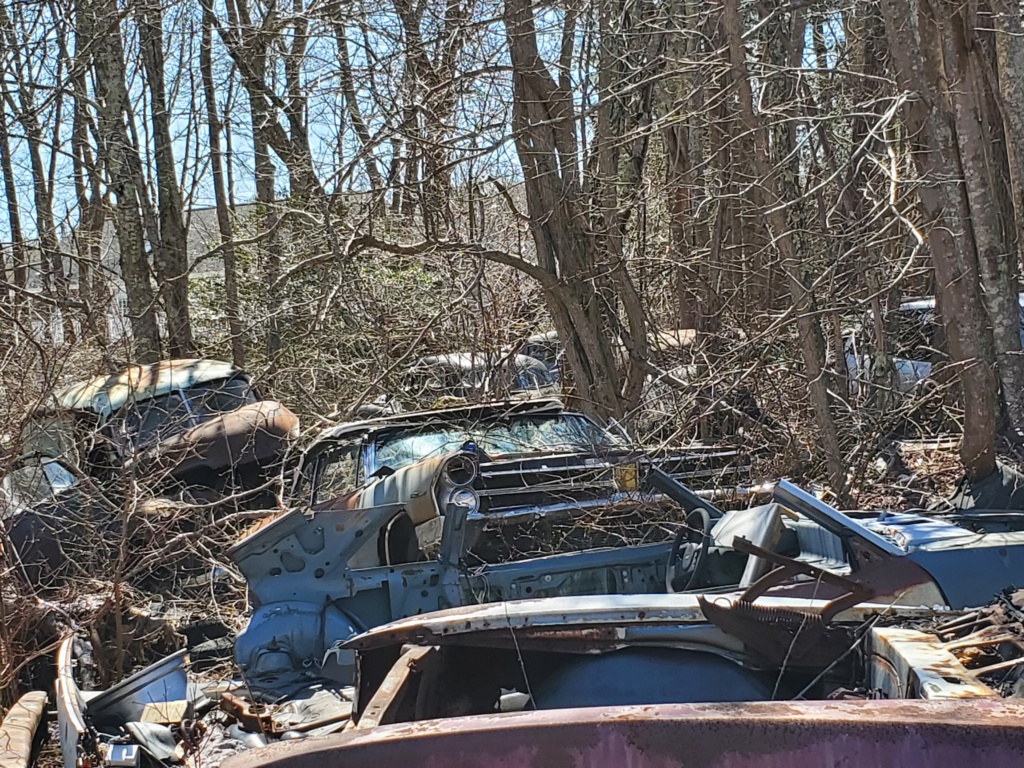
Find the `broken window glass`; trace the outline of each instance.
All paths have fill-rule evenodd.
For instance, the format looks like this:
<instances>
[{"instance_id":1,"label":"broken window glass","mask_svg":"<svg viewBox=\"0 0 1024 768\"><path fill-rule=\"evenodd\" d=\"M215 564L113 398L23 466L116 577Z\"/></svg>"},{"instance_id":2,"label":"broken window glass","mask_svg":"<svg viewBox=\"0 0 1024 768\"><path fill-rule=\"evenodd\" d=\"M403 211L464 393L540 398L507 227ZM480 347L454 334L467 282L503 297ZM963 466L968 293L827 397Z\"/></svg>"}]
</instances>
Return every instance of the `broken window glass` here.
<instances>
[{"instance_id":1,"label":"broken window glass","mask_svg":"<svg viewBox=\"0 0 1024 768\"><path fill-rule=\"evenodd\" d=\"M185 391L193 411L201 421L216 415L230 412L249 404L257 402L257 398L249 382L242 375L190 387Z\"/></svg>"},{"instance_id":2,"label":"broken window glass","mask_svg":"<svg viewBox=\"0 0 1024 768\"><path fill-rule=\"evenodd\" d=\"M168 394L143 400L129 405L117 412L114 418L114 432L122 438L127 446L135 449L168 439L189 429L193 424L191 411L179 392L175 391Z\"/></svg>"},{"instance_id":3,"label":"broken window glass","mask_svg":"<svg viewBox=\"0 0 1024 768\"><path fill-rule=\"evenodd\" d=\"M619 440L585 417L571 414L564 414L556 416L523 416L505 421L462 426L456 425L434 425L388 432L378 438L374 471L382 466L398 469L428 457L456 451L467 442L473 442L487 455L493 457L521 454L544 453L588 452L622 446Z\"/></svg>"},{"instance_id":4,"label":"broken window glass","mask_svg":"<svg viewBox=\"0 0 1024 768\"><path fill-rule=\"evenodd\" d=\"M75 483L75 478L67 468L57 461L44 459L30 461L15 469L0 480L0 517L10 516L19 510L50 499Z\"/></svg>"}]
</instances>

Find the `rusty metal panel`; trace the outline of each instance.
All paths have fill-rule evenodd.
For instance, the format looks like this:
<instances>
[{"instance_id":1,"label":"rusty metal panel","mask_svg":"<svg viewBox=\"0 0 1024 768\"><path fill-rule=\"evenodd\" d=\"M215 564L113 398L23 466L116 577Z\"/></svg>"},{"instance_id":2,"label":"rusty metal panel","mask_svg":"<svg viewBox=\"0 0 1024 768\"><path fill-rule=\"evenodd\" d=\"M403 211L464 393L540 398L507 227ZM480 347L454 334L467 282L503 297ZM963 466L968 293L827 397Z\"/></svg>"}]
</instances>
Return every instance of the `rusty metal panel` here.
<instances>
[{"instance_id":1,"label":"rusty metal panel","mask_svg":"<svg viewBox=\"0 0 1024 768\"><path fill-rule=\"evenodd\" d=\"M620 624L705 624L706 620L699 606L699 596L691 594L655 595L609 595L531 599L459 607L399 620L367 631L350 642L349 647L362 649L404 642L426 643L434 639L495 629L521 629L529 627L595 626ZM860 623L873 616L884 615L894 618L918 619L933 616L935 612L928 608L869 603L863 603L840 612L835 621ZM818 610L828 601L766 596L757 603L768 608ZM737 601L739 593L712 596L714 603L729 607Z\"/></svg>"},{"instance_id":2,"label":"rusty metal panel","mask_svg":"<svg viewBox=\"0 0 1024 768\"><path fill-rule=\"evenodd\" d=\"M1000 698L998 693L975 678L973 674L963 666L944 644L933 635L909 629L875 627L871 631L868 642L868 667L869 687L881 689L888 698L950 699Z\"/></svg>"},{"instance_id":3,"label":"rusty metal panel","mask_svg":"<svg viewBox=\"0 0 1024 768\"><path fill-rule=\"evenodd\" d=\"M987 768L1020 768L1024 761L1024 702L980 701L886 701L778 702L706 705L672 705L524 712L449 719L387 726L312 740L284 743L229 758L223 768L437 768L445 765L463 768L529 768L545 766L587 766L591 768L698 768L785 768L831 766L850 768L961 768L965 765L983 765Z\"/></svg>"},{"instance_id":4,"label":"rusty metal panel","mask_svg":"<svg viewBox=\"0 0 1024 768\"><path fill-rule=\"evenodd\" d=\"M43 691L33 691L22 696L7 713L0 724L0 768L28 768L31 763L34 749L39 735L39 730L45 721L47 694Z\"/></svg>"},{"instance_id":5,"label":"rusty metal panel","mask_svg":"<svg viewBox=\"0 0 1024 768\"><path fill-rule=\"evenodd\" d=\"M363 730L393 721L394 713L408 692L407 685L410 678L425 661L436 654L435 647L413 647L404 652L388 673L367 705L365 710L356 727Z\"/></svg>"}]
</instances>

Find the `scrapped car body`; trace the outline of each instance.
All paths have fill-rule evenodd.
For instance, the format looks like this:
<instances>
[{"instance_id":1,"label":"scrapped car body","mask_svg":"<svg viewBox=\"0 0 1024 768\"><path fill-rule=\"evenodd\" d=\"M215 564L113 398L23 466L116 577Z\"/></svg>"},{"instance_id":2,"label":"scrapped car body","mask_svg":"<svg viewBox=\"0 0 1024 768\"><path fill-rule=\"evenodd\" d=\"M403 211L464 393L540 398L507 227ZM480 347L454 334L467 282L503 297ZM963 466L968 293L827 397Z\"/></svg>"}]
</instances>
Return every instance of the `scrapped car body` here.
<instances>
[{"instance_id":1,"label":"scrapped car body","mask_svg":"<svg viewBox=\"0 0 1024 768\"><path fill-rule=\"evenodd\" d=\"M965 614L877 603L855 604L835 614L817 655L764 661L764 654L708 620L701 596L555 598L461 608L413 618L378 628L352 640L359 670L352 725L344 734L304 742L282 743L231 758L224 768L293 768L313 762L331 766L507 766L511 768L554 765L755 768L840 765L859 768L957 766L970 759L1011 767L1024 759L1024 705L1014 696L1024 659L1021 595L1006 591L991 607ZM763 626L770 627L775 611L817 614L824 601L764 597L758 601ZM736 604L738 598L719 596L719 605Z\"/></svg>"},{"instance_id":2,"label":"scrapped car body","mask_svg":"<svg viewBox=\"0 0 1024 768\"><path fill-rule=\"evenodd\" d=\"M653 330L649 331L647 341L653 364L662 367L674 367L683 363L692 361L689 350L695 346L700 336L696 329L687 328ZM540 361L559 378L565 354L565 349L556 330L550 330L530 336L519 348L519 354L529 356ZM619 358L618 363L624 365L630 353L625 344L615 343L614 349Z\"/></svg>"},{"instance_id":3,"label":"scrapped car body","mask_svg":"<svg viewBox=\"0 0 1024 768\"><path fill-rule=\"evenodd\" d=\"M255 608L247 629L236 639L236 661L251 680L317 667L331 680L349 681L353 662L343 643L355 634L400 618L458 606L526 598L595 595L649 595L684 591L711 594L743 589L743 599L728 609L709 608L710 618L743 639L766 635L785 652L792 626L802 627L806 616L780 613L775 633L765 631L749 604L763 596L814 598L830 600L830 609L800 636L800 647L813 647L832 613L870 599L898 605L967 607L981 605L1024 572L1024 536L1018 520L976 512L930 519L881 513L843 514L785 480L775 487L772 504L724 513L656 467L637 463L633 477L641 496L659 488L676 522L657 526L649 505L651 539L618 546L586 546L545 556L491 561L475 557L490 521L476 484L490 467L468 448L401 469L360 490L310 509L294 508L233 546L229 554L249 584Z\"/></svg>"},{"instance_id":4,"label":"scrapped car body","mask_svg":"<svg viewBox=\"0 0 1024 768\"><path fill-rule=\"evenodd\" d=\"M934 609L862 602L837 612L814 652L773 659L761 638L745 641L708 619L706 598L697 594L539 599L461 608L411 618L371 630L347 643L357 654L358 673L353 720L360 729L391 723L527 709L548 710L611 706L834 699L838 690L846 698L1001 699L1001 694L984 681L999 671L989 664L981 674L965 667L955 651L972 646L969 635L950 644L935 634L912 628L937 619ZM765 597L758 601L763 627L772 625L772 613L800 612L811 618L827 604L821 600ZM1022 656L1021 639L1001 629L1018 661ZM734 595L714 598L720 608L735 607L742 599ZM401 657L416 658L411 669Z\"/></svg>"},{"instance_id":5,"label":"scrapped car body","mask_svg":"<svg viewBox=\"0 0 1024 768\"><path fill-rule=\"evenodd\" d=\"M458 352L424 357L402 372L402 388L405 399L411 403L430 406L446 398L454 398L471 402L492 401L508 396L531 397L557 393L558 381L541 361L523 354L509 354L491 355L469 352Z\"/></svg>"},{"instance_id":6,"label":"scrapped car body","mask_svg":"<svg viewBox=\"0 0 1024 768\"><path fill-rule=\"evenodd\" d=\"M187 359L132 366L114 376L103 376L58 390L31 418L22 431L21 446L24 454L57 457L81 466L88 474L130 470L143 477L166 474L171 481L220 489L229 486L254 487L267 479L265 469L280 459L298 431L297 417L277 401L262 400L244 371L220 361Z\"/></svg>"},{"instance_id":7,"label":"scrapped car body","mask_svg":"<svg viewBox=\"0 0 1024 768\"><path fill-rule=\"evenodd\" d=\"M125 539L131 556L139 543L178 533L206 514L274 506L277 496L272 481L278 477L287 452L299 432L296 415L276 401L262 400L245 372L229 364L210 360L174 360L130 367L116 376L101 377L67 387L52 395L26 421L19 441L23 456L11 463L9 473L0 482L0 512L17 561L16 571L33 587L59 587L74 571L85 575L111 558ZM158 576L172 565L159 559L140 570Z\"/></svg>"},{"instance_id":8,"label":"scrapped car body","mask_svg":"<svg viewBox=\"0 0 1024 768\"><path fill-rule=\"evenodd\" d=\"M323 654L353 633L406 615L522 594L574 594L651 591L666 582L666 562L673 546L660 522L676 528L686 515L676 494L691 508L705 503L676 479L700 482L732 495L745 466L737 452L698 446L651 458L584 416L566 411L556 399L407 414L327 429L302 458L294 497L300 505L264 524L227 552L248 581L255 608L248 629L237 639L237 658L249 674ZM287 624L289 636L303 637L290 651L269 653L267 644ZM667 485L658 488L649 481L653 476L670 478Z\"/></svg>"},{"instance_id":9,"label":"scrapped car body","mask_svg":"<svg viewBox=\"0 0 1024 768\"><path fill-rule=\"evenodd\" d=\"M319 759L341 766L436 765L439 758L456 764L518 766L580 764L566 758L590 755L597 765L690 765L693 741L681 746L675 734L741 726L728 741L707 742L700 764L730 766L847 765L917 765L914 760L960 755L963 748L976 757L1019 757L1020 748L1007 735L1020 732L1018 694L1024 669L1024 594L1005 589L991 605L967 613L873 602L845 606L833 614L814 651L772 655L770 637L780 614L801 613L808 627L835 601L769 597L757 601L765 637L747 642L710 619L705 595L644 595L538 599L464 607L405 619L353 638L345 647L356 653L356 687L339 689L317 678L318 663L283 678L279 694L260 693L251 678L205 680L189 671L186 651L174 651L104 691L79 690L76 676L91 668L88 641L66 638L58 653L58 728L66 768L138 756L140 751L159 761L219 765L225 754L251 750L222 764L227 768L296 765ZM737 607L746 598L732 594L713 597L719 608ZM609 726L636 726L613 743L605 740ZM943 731L956 737L924 745L915 741ZM898 751L899 761L886 763L879 742ZM276 640L284 649L292 639L283 634ZM202 749L208 735L215 750ZM817 762L786 763L803 757Z\"/></svg>"},{"instance_id":10,"label":"scrapped car body","mask_svg":"<svg viewBox=\"0 0 1024 768\"><path fill-rule=\"evenodd\" d=\"M902 394L913 393L932 378L938 366L948 361L948 345L934 296L907 300L899 305L888 322L892 327L887 343L891 349L889 354L892 370L887 372L885 378L889 378L895 391ZM864 327L876 325L870 311L865 322L846 332L844 343L847 369L851 392L855 395L881 377L872 373L873 355L876 351L875 344L864 331ZM1018 296L1022 343L1024 343L1024 294Z\"/></svg>"},{"instance_id":11,"label":"scrapped car body","mask_svg":"<svg viewBox=\"0 0 1024 768\"><path fill-rule=\"evenodd\" d=\"M453 454L469 444L485 466L473 485L480 495L481 510L493 519L538 516L616 501L616 494L636 489L631 467L644 452L623 436L604 428L585 415L570 411L555 397L433 409L347 423L324 430L303 454L292 498L297 504L314 506L332 500L420 462ZM693 443L677 450L659 451L654 459L675 477L694 484L720 485L747 472L747 459L735 450ZM432 472L425 467L413 471L425 477Z\"/></svg>"},{"instance_id":12,"label":"scrapped car body","mask_svg":"<svg viewBox=\"0 0 1024 768\"><path fill-rule=\"evenodd\" d=\"M557 331L551 330L530 336L520 348L518 353L540 361L549 371L555 381L560 381L562 360L564 356L564 349L560 344Z\"/></svg>"},{"instance_id":13,"label":"scrapped car body","mask_svg":"<svg viewBox=\"0 0 1024 768\"><path fill-rule=\"evenodd\" d=\"M977 760L995 768L1017 767L1024 758L1024 729L1020 728L1024 705L1013 702L912 701L836 702L780 702L745 704L661 705L485 715L387 726L313 740L279 744L235 756L224 762L224 768L299 768L313 764L329 768L429 768L440 765L456 765L462 768L540 768L548 766L588 766L594 768L665 768L696 765L712 768L782 768L841 765L856 768L956 768Z\"/></svg>"},{"instance_id":14,"label":"scrapped car body","mask_svg":"<svg viewBox=\"0 0 1024 768\"><path fill-rule=\"evenodd\" d=\"M76 484L75 472L59 459L42 456L26 456L13 462L7 474L0 478L0 521L12 519L39 504L52 500Z\"/></svg>"}]
</instances>

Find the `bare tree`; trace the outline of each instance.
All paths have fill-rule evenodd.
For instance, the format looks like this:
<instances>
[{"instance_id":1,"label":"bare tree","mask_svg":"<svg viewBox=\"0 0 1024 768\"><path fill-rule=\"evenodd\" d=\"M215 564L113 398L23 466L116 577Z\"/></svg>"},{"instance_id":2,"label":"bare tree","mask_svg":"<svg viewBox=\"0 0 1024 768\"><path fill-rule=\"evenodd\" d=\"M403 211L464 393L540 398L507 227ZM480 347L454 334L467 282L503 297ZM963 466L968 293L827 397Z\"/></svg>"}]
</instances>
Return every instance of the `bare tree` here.
<instances>
[{"instance_id":1,"label":"bare tree","mask_svg":"<svg viewBox=\"0 0 1024 768\"><path fill-rule=\"evenodd\" d=\"M965 406L964 437L960 455L966 468L980 478L994 472L994 444L998 409L995 376L984 347L991 349L991 338L980 296L978 270L974 258L967 202L956 180L961 177L959 151L952 121L946 115L942 81L946 78L942 67L940 35L925 4L912 0L883 0L882 4L897 81L906 94L903 115L912 141L912 154L919 176L918 199L936 274L943 319L953 361L958 365Z\"/></svg>"},{"instance_id":2,"label":"bare tree","mask_svg":"<svg viewBox=\"0 0 1024 768\"><path fill-rule=\"evenodd\" d=\"M146 243L142 211L147 207L140 156L128 129L127 122L131 113L125 77L124 49L120 34L119 15L116 4L107 0L82 0L77 9L79 47L90 60L93 76L99 134L99 160L105 171L107 186L112 196L122 278L124 282L137 359L143 362L158 360L161 354L161 343L156 314L156 301Z\"/></svg>"},{"instance_id":3,"label":"bare tree","mask_svg":"<svg viewBox=\"0 0 1024 768\"><path fill-rule=\"evenodd\" d=\"M178 183L171 134L171 117L168 110L164 71L162 10L159 3L148 0L140 0L136 8L136 18L151 113L157 193L157 218L149 233L150 249L167 322L167 349L173 357L191 357L194 353L189 307L188 284L189 267L182 195Z\"/></svg>"},{"instance_id":4,"label":"bare tree","mask_svg":"<svg viewBox=\"0 0 1024 768\"><path fill-rule=\"evenodd\" d=\"M214 83L212 58L214 15L211 0L203 0L202 36L200 63L207 117L212 178L217 212L217 219L222 248L226 302L226 310L231 338L232 361L239 367L245 366L246 352L240 313L238 290L238 273L231 218L220 139L222 127L218 112L216 87Z\"/></svg>"}]
</instances>

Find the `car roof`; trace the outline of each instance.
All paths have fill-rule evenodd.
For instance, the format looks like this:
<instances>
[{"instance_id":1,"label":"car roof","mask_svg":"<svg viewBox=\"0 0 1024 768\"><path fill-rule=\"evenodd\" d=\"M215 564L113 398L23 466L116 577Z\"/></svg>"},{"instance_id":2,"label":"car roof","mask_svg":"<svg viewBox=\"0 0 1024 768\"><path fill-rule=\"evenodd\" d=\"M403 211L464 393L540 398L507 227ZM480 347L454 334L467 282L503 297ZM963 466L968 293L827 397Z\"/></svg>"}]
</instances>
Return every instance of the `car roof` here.
<instances>
[{"instance_id":1,"label":"car roof","mask_svg":"<svg viewBox=\"0 0 1024 768\"><path fill-rule=\"evenodd\" d=\"M522 370L545 366L535 358L523 354L496 356L489 356L482 353L468 352L455 352L424 357L418 360L407 372L425 369L444 367L465 370L481 370L490 367L505 367L512 363L516 369Z\"/></svg>"},{"instance_id":2,"label":"car roof","mask_svg":"<svg viewBox=\"0 0 1024 768\"><path fill-rule=\"evenodd\" d=\"M532 335L526 341L531 344L545 344L559 341L559 338L557 330L551 330Z\"/></svg>"},{"instance_id":3,"label":"car roof","mask_svg":"<svg viewBox=\"0 0 1024 768\"><path fill-rule=\"evenodd\" d=\"M559 398L538 398L523 401L512 400L400 413L369 419L344 423L324 430L314 441L314 446L322 441L336 439L351 435L374 431L385 428L423 424L437 421L485 419L510 414L555 414L565 412L565 406Z\"/></svg>"},{"instance_id":4,"label":"car roof","mask_svg":"<svg viewBox=\"0 0 1024 768\"><path fill-rule=\"evenodd\" d=\"M87 381L76 383L54 393L48 408L60 410L89 411L106 417L130 401L138 402L163 395L177 389L198 385L244 373L242 370L228 363L207 359L172 359L150 364L130 366L119 373L109 376L99 376Z\"/></svg>"}]
</instances>

